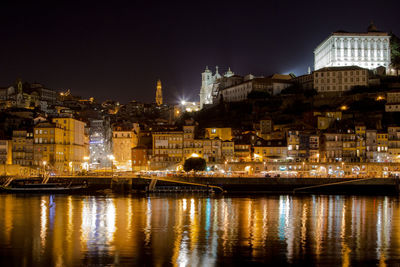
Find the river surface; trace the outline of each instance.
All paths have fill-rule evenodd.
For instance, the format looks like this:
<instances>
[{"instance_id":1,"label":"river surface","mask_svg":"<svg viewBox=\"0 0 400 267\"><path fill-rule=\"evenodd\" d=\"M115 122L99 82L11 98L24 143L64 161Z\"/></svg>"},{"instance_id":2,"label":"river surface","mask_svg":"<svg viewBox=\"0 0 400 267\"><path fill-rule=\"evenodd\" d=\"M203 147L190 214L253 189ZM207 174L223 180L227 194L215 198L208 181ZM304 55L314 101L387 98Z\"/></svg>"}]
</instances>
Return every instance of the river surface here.
<instances>
[{"instance_id":1,"label":"river surface","mask_svg":"<svg viewBox=\"0 0 400 267\"><path fill-rule=\"evenodd\" d=\"M341 266L364 265L389 266L400 262L400 199L396 197L374 196L295 196L287 195L236 197L228 196L212 197L197 195L154 195L146 196L124 195L90 196L72 195L24 195L0 194L0 266L125 266L162 266L177 265L182 266L249 265L268 262L271 266L283 265L311 265Z\"/></svg>"}]
</instances>

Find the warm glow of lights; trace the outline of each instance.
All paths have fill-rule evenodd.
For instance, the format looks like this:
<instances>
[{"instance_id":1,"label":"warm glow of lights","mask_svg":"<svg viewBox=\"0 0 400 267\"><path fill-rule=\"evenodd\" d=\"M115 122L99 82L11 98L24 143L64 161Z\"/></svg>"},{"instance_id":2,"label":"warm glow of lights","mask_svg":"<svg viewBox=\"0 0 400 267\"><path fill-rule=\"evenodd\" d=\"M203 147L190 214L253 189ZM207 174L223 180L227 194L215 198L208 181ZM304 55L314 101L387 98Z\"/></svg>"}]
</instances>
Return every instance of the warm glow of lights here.
<instances>
[{"instance_id":1,"label":"warm glow of lights","mask_svg":"<svg viewBox=\"0 0 400 267\"><path fill-rule=\"evenodd\" d=\"M200 155L196 153L192 153L190 157L195 158L199 158L200 156Z\"/></svg>"},{"instance_id":2,"label":"warm glow of lights","mask_svg":"<svg viewBox=\"0 0 400 267\"><path fill-rule=\"evenodd\" d=\"M182 207L185 212L187 209L187 201L188 200L184 199L182 201Z\"/></svg>"},{"instance_id":3,"label":"warm glow of lights","mask_svg":"<svg viewBox=\"0 0 400 267\"><path fill-rule=\"evenodd\" d=\"M339 108L344 111L348 109L349 108L345 105L343 105Z\"/></svg>"},{"instance_id":4,"label":"warm glow of lights","mask_svg":"<svg viewBox=\"0 0 400 267\"><path fill-rule=\"evenodd\" d=\"M262 156L258 154L254 154L254 158L257 159L263 158L262 157Z\"/></svg>"},{"instance_id":5,"label":"warm glow of lights","mask_svg":"<svg viewBox=\"0 0 400 267\"><path fill-rule=\"evenodd\" d=\"M47 226L47 203L44 196L41 200L41 204L40 225L40 238L43 250L46 242Z\"/></svg>"},{"instance_id":6,"label":"warm glow of lights","mask_svg":"<svg viewBox=\"0 0 400 267\"><path fill-rule=\"evenodd\" d=\"M384 100L386 98L382 96L378 96L376 99L376 101Z\"/></svg>"}]
</instances>

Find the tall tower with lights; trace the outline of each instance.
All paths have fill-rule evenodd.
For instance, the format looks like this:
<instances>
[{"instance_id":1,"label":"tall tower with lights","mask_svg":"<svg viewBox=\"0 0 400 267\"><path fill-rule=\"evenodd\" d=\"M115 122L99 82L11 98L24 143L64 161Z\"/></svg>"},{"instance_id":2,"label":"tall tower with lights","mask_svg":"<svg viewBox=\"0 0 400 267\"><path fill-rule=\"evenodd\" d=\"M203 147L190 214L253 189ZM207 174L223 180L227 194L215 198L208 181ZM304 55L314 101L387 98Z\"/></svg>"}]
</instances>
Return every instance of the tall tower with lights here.
<instances>
[{"instance_id":1,"label":"tall tower with lights","mask_svg":"<svg viewBox=\"0 0 400 267\"><path fill-rule=\"evenodd\" d=\"M159 80L157 81L156 92L156 104L159 106L163 104L162 89L161 81Z\"/></svg>"}]
</instances>

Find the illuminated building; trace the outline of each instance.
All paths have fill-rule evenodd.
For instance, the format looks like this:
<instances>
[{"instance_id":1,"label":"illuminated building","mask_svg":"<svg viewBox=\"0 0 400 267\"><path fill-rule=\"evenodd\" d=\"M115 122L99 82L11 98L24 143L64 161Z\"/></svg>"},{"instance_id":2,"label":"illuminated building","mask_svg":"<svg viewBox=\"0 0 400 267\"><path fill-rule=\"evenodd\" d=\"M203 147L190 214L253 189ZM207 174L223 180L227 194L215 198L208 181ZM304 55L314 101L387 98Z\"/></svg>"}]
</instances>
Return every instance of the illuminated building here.
<instances>
[{"instance_id":1,"label":"illuminated building","mask_svg":"<svg viewBox=\"0 0 400 267\"><path fill-rule=\"evenodd\" d=\"M0 164L12 164L12 141L10 140L0 140Z\"/></svg>"},{"instance_id":2,"label":"illuminated building","mask_svg":"<svg viewBox=\"0 0 400 267\"><path fill-rule=\"evenodd\" d=\"M342 138L342 160L346 162L351 162L355 160L357 156L356 149L356 145L357 143L356 138L356 134L352 131L351 131L341 134Z\"/></svg>"},{"instance_id":3,"label":"illuminated building","mask_svg":"<svg viewBox=\"0 0 400 267\"><path fill-rule=\"evenodd\" d=\"M257 161L273 161L277 160L281 161L286 160L286 159L288 155L288 149L285 142L281 140L270 140L266 141L261 139L256 142L254 146L254 159Z\"/></svg>"},{"instance_id":4,"label":"illuminated building","mask_svg":"<svg viewBox=\"0 0 400 267\"><path fill-rule=\"evenodd\" d=\"M207 66L205 70L202 74L202 83L200 91L200 109L202 109L203 108L205 104L212 104L213 102L213 91L218 85L217 86L217 81L223 77L219 74L218 70L218 66L217 65L215 74L213 75L211 71L210 71ZM229 68L227 72L224 75L224 77L230 77L234 75L234 74Z\"/></svg>"},{"instance_id":5,"label":"illuminated building","mask_svg":"<svg viewBox=\"0 0 400 267\"><path fill-rule=\"evenodd\" d=\"M388 157L389 155L391 161L395 162L399 162L400 160L400 127L398 126L392 126L388 127Z\"/></svg>"},{"instance_id":6,"label":"illuminated building","mask_svg":"<svg viewBox=\"0 0 400 267\"><path fill-rule=\"evenodd\" d=\"M366 33L353 33L341 31L335 32L333 33L314 50L314 69L317 70L327 67L358 66L363 68L372 69L382 66L388 69L390 65L390 37L388 33L378 31L372 23Z\"/></svg>"},{"instance_id":7,"label":"illuminated building","mask_svg":"<svg viewBox=\"0 0 400 267\"><path fill-rule=\"evenodd\" d=\"M170 165L174 165L183 161L183 131L169 131L167 132L154 132L152 136L153 138L153 159L152 163L155 168L164 168Z\"/></svg>"},{"instance_id":8,"label":"illuminated building","mask_svg":"<svg viewBox=\"0 0 400 267\"><path fill-rule=\"evenodd\" d=\"M67 148L68 144L64 144L64 130L60 124L53 123L49 122L39 122L34 128L34 165L38 166L42 166L42 162L46 161L49 168L58 172L69 171L68 167L69 161L68 163L67 155L69 151Z\"/></svg>"},{"instance_id":9,"label":"illuminated building","mask_svg":"<svg viewBox=\"0 0 400 267\"><path fill-rule=\"evenodd\" d=\"M112 131L111 131L109 119L107 117L104 119L90 120L89 139L89 148L90 152L89 161L91 169L100 169L110 167L110 162L106 156L112 154L111 145L111 139Z\"/></svg>"},{"instance_id":10,"label":"illuminated building","mask_svg":"<svg viewBox=\"0 0 400 267\"><path fill-rule=\"evenodd\" d=\"M161 81L159 80L157 81L156 92L156 104L159 106L163 104L162 88Z\"/></svg>"},{"instance_id":11,"label":"illuminated building","mask_svg":"<svg viewBox=\"0 0 400 267\"><path fill-rule=\"evenodd\" d=\"M134 122L132 126L120 125L114 125L112 135L112 152L114 157L113 164L119 169L124 169L126 170L131 169L132 165L131 163L132 157L132 148L136 147L138 141L139 125Z\"/></svg>"},{"instance_id":12,"label":"illuminated building","mask_svg":"<svg viewBox=\"0 0 400 267\"><path fill-rule=\"evenodd\" d=\"M137 146L133 148L131 153L132 155L132 170L134 171L147 170L150 168L150 162L152 155L152 133L149 131L140 131Z\"/></svg>"},{"instance_id":13,"label":"illuminated building","mask_svg":"<svg viewBox=\"0 0 400 267\"><path fill-rule=\"evenodd\" d=\"M249 94L253 92L257 92L266 93L269 95L275 95L280 94L282 90L292 85L292 83L290 80L292 77L288 75L284 75L276 74L270 77L265 78L261 78L255 77L251 74L241 78L243 80L230 86L219 86L218 90L218 94L215 102L222 100L225 102L236 102L243 101L247 99Z\"/></svg>"},{"instance_id":14,"label":"illuminated building","mask_svg":"<svg viewBox=\"0 0 400 267\"><path fill-rule=\"evenodd\" d=\"M232 141L222 141L222 146L221 151L223 159L226 160L230 161L234 160L234 142Z\"/></svg>"},{"instance_id":15,"label":"illuminated building","mask_svg":"<svg viewBox=\"0 0 400 267\"><path fill-rule=\"evenodd\" d=\"M368 86L369 72L368 70L357 66L348 66L346 67L327 67L319 69L313 72L314 78L314 86L318 93L341 92L347 91L351 89L356 86Z\"/></svg>"},{"instance_id":16,"label":"illuminated building","mask_svg":"<svg viewBox=\"0 0 400 267\"><path fill-rule=\"evenodd\" d=\"M366 137L365 141L366 145L366 158L368 162L377 162L378 153L377 152L377 130L366 130Z\"/></svg>"},{"instance_id":17,"label":"illuminated building","mask_svg":"<svg viewBox=\"0 0 400 267\"><path fill-rule=\"evenodd\" d=\"M317 158L317 162L321 161L322 162L332 162L339 161L342 159L343 145L342 138L342 134L333 132L327 132L322 134L321 139L320 153Z\"/></svg>"},{"instance_id":18,"label":"illuminated building","mask_svg":"<svg viewBox=\"0 0 400 267\"><path fill-rule=\"evenodd\" d=\"M223 141L228 141L232 140L232 129L230 128L205 128L206 134L206 138L215 139L213 138L218 138L222 140Z\"/></svg>"},{"instance_id":19,"label":"illuminated building","mask_svg":"<svg viewBox=\"0 0 400 267\"><path fill-rule=\"evenodd\" d=\"M355 129L356 139L356 157L361 161L365 161L366 153L366 126L362 125L356 125Z\"/></svg>"},{"instance_id":20,"label":"illuminated building","mask_svg":"<svg viewBox=\"0 0 400 267\"><path fill-rule=\"evenodd\" d=\"M58 124L64 131L63 135L64 155L64 171L70 168L72 172L81 170L82 164L84 161L84 157L88 155L88 151L86 151L85 144L85 123L76 119L64 117L65 118L53 118L51 122Z\"/></svg>"},{"instance_id":21,"label":"illuminated building","mask_svg":"<svg viewBox=\"0 0 400 267\"><path fill-rule=\"evenodd\" d=\"M387 157L388 149L388 133L386 132L377 132L376 138L377 140L377 162L387 162L388 160L388 155Z\"/></svg>"},{"instance_id":22,"label":"illuminated building","mask_svg":"<svg viewBox=\"0 0 400 267\"><path fill-rule=\"evenodd\" d=\"M55 118L50 122L39 122L34 128L34 164L40 167L45 160L48 164L48 167L58 172L72 173L75 171L80 171L86 155L87 155L87 151L85 151L84 131L85 123L73 118Z\"/></svg>"},{"instance_id":23,"label":"illuminated building","mask_svg":"<svg viewBox=\"0 0 400 267\"><path fill-rule=\"evenodd\" d=\"M33 149L33 133L31 129L31 131L23 130L15 130L13 131L12 142L12 164L17 164L23 166L32 166L33 164L33 154L34 156Z\"/></svg>"}]
</instances>

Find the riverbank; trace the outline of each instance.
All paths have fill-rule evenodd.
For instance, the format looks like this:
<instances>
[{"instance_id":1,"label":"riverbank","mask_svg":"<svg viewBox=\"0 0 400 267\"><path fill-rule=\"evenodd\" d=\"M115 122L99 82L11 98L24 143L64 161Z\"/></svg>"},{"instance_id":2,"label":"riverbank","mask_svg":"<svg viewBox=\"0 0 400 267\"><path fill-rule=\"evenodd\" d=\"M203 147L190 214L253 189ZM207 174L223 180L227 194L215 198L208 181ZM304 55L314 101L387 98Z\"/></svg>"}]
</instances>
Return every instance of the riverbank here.
<instances>
[{"instance_id":1,"label":"riverbank","mask_svg":"<svg viewBox=\"0 0 400 267\"><path fill-rule=\"evenodd\" d=\"M194 191L213 191L216 193L245 194L343 194L388 195L399 194L400 189L398 178L271 178L249 177L162 177L102 177L80 176L78 177L54 177L50 178L49 182L82 183L86 182L88 186L87 192L93 192L101 190L111 190L115 192L159 192L158 188L162 188L162 191L180 192L193 190ZM1 178L0 182L4 184L5 178Z\"/></svg>"}]
</instances>

